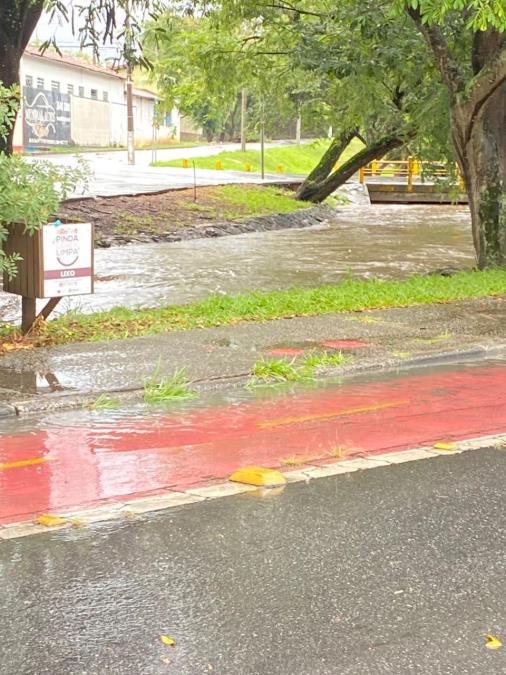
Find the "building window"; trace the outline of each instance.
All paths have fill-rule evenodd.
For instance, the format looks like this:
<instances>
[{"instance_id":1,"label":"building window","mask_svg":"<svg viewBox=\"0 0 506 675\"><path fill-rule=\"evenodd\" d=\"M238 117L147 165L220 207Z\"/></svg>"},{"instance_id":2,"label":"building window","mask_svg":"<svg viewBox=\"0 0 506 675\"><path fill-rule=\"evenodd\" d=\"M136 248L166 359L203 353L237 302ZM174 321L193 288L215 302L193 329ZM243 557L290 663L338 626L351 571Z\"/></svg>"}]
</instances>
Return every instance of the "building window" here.
<instances>
[{"instance_id":1,"label":"building window","mask_svg":"<svg viewBox=\"0 0 506 675\"><path fill-rule=\"evenodd\" d=\"M37 78L37 88L40 89L44 89L44 79L42 78Z\"/></svg>"},{"instance_id":2,"label":"building window","mask_svg":"<svg viewBox=\"0 0 506 675\"><path fill-rule=\"evenodd\" d=\"M74 85L70 84L68 84L67 88L67 92L69 95L73 95L74 93Z\"/></svg>"},{"instance_id":3,"label":"building window","mask_svg":"<svg viewBox=\"0 0 506 675\"><path fill-rule=\"evenodd\" d=\"M167 126L173 126L172 111L169 112L166 112L164 118L164 125Z\"/></svg>"},{"instance_id":4,"label":"building window","mask_svg":"<svg viewBox=\"0 0 506 675\"><path fill-rule=\"evenodd\" d=\"M57 92L61 91L60 90L60 83L57 81L51 81L51 90Z\"/></svg>"},{"instance_id":5,"label":"building window","mask_svg":"<svg viewBox=\"0 0 506 675\"><path fill-rule=\"evenodd\" d=\"M108 93L107 91L103 91L103 101L107 102L108 100Z\"/></svg>"},{"instance_id":6,"label":"building window","mask_svg":"<svg viewBox=\"0 0 506 675\"><path fill-rule=\"evenodd\" d=\"M85 93L84 92L84 88L83 86L79 86L79 97L84 98Z\"/></svg>"},{"instance_id":7,"label":"building window","mask_svg":"<svg viewBox=\"0 0 506 675\"><path fill-rule=\"evenodd\" d=\"M32 88L33 86L33 77L27 75L25 78L25 83L27 87Z\"/></svg>"},{"instance_id":8,"label":"building window","mask_svg":"<svg viewBox=\"0 0 506 675\"><path fill-rule=\"evenodd\" d=\"M97 98L98 100L98 91L95 89L91 89L90 92L91 98L96 100Z\"/></svg>"}]
</instances>

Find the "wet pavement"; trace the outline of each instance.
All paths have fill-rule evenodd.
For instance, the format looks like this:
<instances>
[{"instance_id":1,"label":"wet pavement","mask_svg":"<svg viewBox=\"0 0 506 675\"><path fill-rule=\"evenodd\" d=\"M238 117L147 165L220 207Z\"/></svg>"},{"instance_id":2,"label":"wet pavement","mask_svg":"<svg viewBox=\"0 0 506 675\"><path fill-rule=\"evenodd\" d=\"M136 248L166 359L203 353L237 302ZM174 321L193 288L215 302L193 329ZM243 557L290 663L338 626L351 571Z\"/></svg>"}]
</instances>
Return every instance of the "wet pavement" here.
<instances>
[{"instance_id":1,"label":"wet pavement","mask_svg":"<svg viewBox=\"0 0 506 675\"><path fill-rule=\"evenodd\" d=\"M82 153L81 158L85 160L91 173L88 185L84 190L81 185L73 197L127 195L153 192L164 190L193 187L195 181L193 170L174 167L152 167L148 165L154 160L159 161L180 159L189 159L193 157L212 156L221 152L240 149L240 144L225 144L188 148L161 149L156 151L156 155L150 150L136 150L136 165L128 166L127 153L123 151L88 153ZM196 169L196 185L217 185L235 183L270 183L293 182L294 178L299 181L304 177L275 174L266 174L264 181L258 173ZM60 166L75 167L77 163L75 154L57 154L51 155L31 156L30 161L49 161ZM295 144L286 140L267 144L267 147ZM259 149L259 143L248 144L248 149Z\"/></svg>"},{"instance_id":2,"label":"wet pavement","mask_svg":"<svg viewBox=\"0 0 506 675\"><path fill-rule=\"evenodd\" d=\"M440 673L446 675L503 675L505 648L494 651L485 648L485 635L491 633L506 642L506 543L504 485L506 480L505 450L487 449L296 484L263 497L253 493L176 508L156 516L4 542L0 546L0 571L2 624L0 646L2 673L32 675L157 675L170 672L179 675L388 675ZM176 647L164 646L159 637L166 634L176 640Z\"/></svg>"},{"instance_id":3,"label":"wet pavement","mask_svg":"<svg viewBox=\"0 0 506 675\"><path fill-rule=\"evenodd\" d=\"M31 413L49 407L74 406L89 402L103 392L140 397L146 381L156 372L158 377L171 377L176 370L184 368L187 376L199 389L234 385L244 387L256 361L272 357L291 359L316 352L333 354L342 350L351 358L334 373L343 374L359 370L398 367L423 359L455 358L470 352L475 356L506 347L504 332L506 317L506 298L484 298L474 301L363 312L353 312L240 324L215 328L174 332L138 338L85 343L10 352L3 356L0 369L0 404L10 402L17 407L18 412Z\"/></svg>"},{"instance_id":4,"label":"wet pavement","mask_svg":"<svg viewBox=\"0 0 506 675\"><path fill-rule=\"evenodd\" d=\"M441 439L452 440L503 433L506 429L506 361L481 361L395 373L371 375L289 388L258 387L247 390L229 390L205 396L189 403L181 402L154 407L140 406L114 411L79 411L0 421L0 525L29 520L39 513L59 514L80 507L90 508L165 492L178 492L223 481L240 466L309 467L332 461L347 460L432 444Z\"/></svg>"},{"instance_id":5,"label":"wet pavement","mask_svg":"<svg viewBox=\"0 0 506 675\"><path fill-rule=\"evenodd\" d=\"M475 262L470 226L469 210L465 207L397 205L356 206L337 209L335 219L326 226L258 233L172 243L141 244L95 251L96 282L94 295L64 300L59 311L75 310L91 312L116 306L161 306L185 303L201 299L213 293L231 294L251 290L273 290L296 286L305 287L336 283L350 275L359 278L403 278L416 273L425 273L442 268L471 268ZM20 298L0 292L0 315L5 320L19 320Z\"/></svg>"}]
</instances>

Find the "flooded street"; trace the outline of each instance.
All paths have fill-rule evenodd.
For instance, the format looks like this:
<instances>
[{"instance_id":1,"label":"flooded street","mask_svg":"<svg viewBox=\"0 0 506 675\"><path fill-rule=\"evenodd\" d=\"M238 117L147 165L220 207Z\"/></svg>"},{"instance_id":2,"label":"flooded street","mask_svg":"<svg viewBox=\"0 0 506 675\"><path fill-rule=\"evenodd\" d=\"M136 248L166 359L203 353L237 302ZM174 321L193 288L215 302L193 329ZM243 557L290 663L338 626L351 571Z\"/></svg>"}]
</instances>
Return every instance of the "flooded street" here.
<instances>
[{"instance_id":1,"label":"flooded street","mask_svg":"<svg viewBox=\"0 0 506 675\"><path fill-rule=\"evenodd\" d=\"M445 267L470 267L475 263L468 207L378 205L340 208L330 225L315 228L284 230L181 242L132 245L96 251L96 295L64 300L62 304L63 311L73 308L89 312L121 305L132 307L187 303L217 292L231 294L249 290L270 290L298 286L312 286L335 283L350 273L355 277L399 278ZM15 319L19 312L19 298L0 292L0 316L5 320Z\"/></svg>"}]
</instances>

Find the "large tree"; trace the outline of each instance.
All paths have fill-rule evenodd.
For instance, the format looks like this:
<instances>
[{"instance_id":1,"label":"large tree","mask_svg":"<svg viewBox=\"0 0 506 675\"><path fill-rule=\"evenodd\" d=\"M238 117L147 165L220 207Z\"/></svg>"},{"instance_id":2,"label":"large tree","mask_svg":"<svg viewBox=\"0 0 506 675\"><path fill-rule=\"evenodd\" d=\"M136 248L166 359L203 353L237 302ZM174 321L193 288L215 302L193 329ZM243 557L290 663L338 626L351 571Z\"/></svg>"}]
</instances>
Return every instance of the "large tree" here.
<instances>
[{"instance_id":1,"label":"large tree","mask_svg":"<svg viewBox=\"0 0 506 675\"><path fill-rule=\"evenodd\" d=\"M506 264L506 8L503 0L445 0L436 2L432 0L410 0L404 7L424 38L448 92L452 139L456 157L466 184L471 210L474 243L480 267Z\"/></svg>"}]
</instances>

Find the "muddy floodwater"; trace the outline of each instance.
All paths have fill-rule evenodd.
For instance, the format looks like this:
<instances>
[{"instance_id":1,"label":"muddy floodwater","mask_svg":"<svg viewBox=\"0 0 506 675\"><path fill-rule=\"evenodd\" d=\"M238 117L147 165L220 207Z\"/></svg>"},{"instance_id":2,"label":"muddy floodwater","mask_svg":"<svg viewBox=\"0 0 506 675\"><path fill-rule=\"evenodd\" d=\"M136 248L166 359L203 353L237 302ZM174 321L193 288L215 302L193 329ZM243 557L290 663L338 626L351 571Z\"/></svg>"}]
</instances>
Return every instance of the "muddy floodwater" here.
<instances>
[{"instance_id":1,"label":"muddy floodwater","mask_svg":"<svg viewBox=\"0 0 506 675\"><path fill-rule=\"evenodd\" d=\"M357 278L402 278L415 273L424 273L445 267L466 268L475 264L468 207L378 205L340 208L336 213L335 219L327 225L312 228L273 231L209 239L136 245L96 250L96 282L94 295L63 300L63 311L73 308L88 312L120 305L133 307L178 304L200 299L212 293L236 293L252 289L267 290L335 283L350 274ZM19 298L0 292L0 318L10 320L19 316Z\"/></svg>"}]
</instances>

